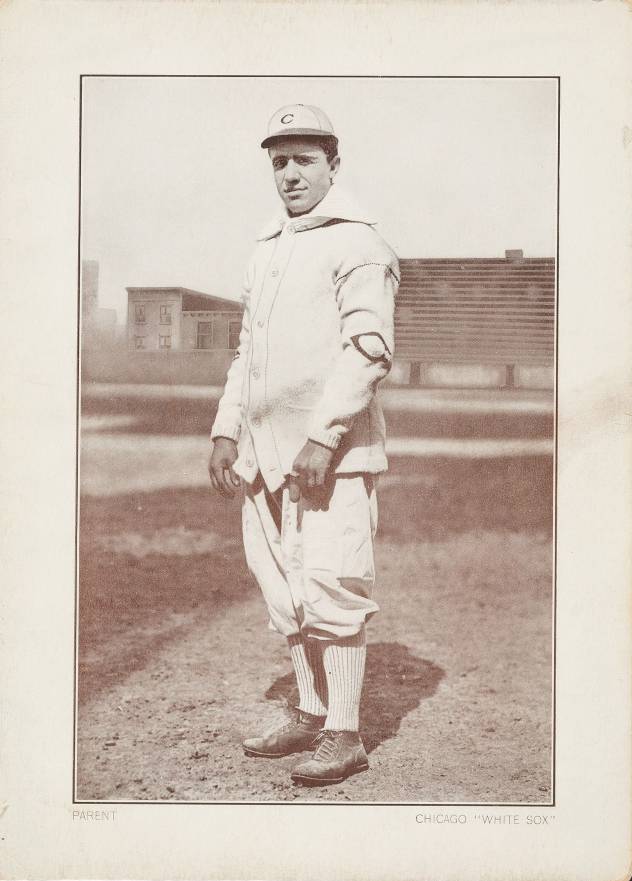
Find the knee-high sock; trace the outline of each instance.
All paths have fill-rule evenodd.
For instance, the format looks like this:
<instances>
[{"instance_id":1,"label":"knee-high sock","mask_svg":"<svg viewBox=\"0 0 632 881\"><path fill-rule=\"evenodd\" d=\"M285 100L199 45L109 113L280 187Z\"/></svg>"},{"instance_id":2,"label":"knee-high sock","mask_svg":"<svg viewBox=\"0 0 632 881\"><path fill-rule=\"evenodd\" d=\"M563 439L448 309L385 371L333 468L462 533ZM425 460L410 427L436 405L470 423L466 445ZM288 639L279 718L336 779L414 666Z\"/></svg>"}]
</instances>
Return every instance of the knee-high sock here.
<instances>
[{"instance_id":1,"label":"knee-high sock","mask_svg":"<svg viewBox=\"0 0 632 881\"><path fill-rule=\"evenodd\" d=\"M356 635L347 638L323 641L323 660L328 689L328 710L324 728L331 730L344 730L357 731L359 726L359 709L366 662L366 638L364 625Z\"/></svg>"},{"instance_id":2,"label":"knee-high sock","mask_svg":"<svg viewBox=\"0 0 632 881\"><path fill-rule=\"evenodd\" d=\"M288 637L288 642L297 682L299 693L299 709L307 713L318 716L325 716L327 712L327 684L323 668L322 653L318 646L311 645L317 640L309 639L303 639L301 634Z\"/></svg>"}]
</instances>

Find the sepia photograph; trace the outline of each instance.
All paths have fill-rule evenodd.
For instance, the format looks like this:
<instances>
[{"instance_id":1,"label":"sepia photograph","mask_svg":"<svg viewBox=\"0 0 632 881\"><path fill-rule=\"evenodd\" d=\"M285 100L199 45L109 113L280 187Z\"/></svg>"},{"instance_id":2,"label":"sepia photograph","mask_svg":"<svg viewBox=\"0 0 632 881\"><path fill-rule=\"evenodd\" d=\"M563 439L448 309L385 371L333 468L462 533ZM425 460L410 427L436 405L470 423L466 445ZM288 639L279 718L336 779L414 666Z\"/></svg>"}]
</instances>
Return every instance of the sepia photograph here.
<instances>
[{"instance_id":1,"label":"sepia photograph","mask_svg":"<svg viewBox=\"0 0 632 881\"><path fill-rule=\"evenodd\" d=\"M455 805L555 805L555 594L558 170L558 78L550 76L420 77L86 75L81 78L79 219L76 651L74 800L94 806L128 802L439 805L448 817Z\"/></svg>"},{"instance_id":2,"label":"sepia photograph","mask_svg":"<svg viewBox=\"0 0 632 881\"><path fill-rule=\"evenodd\" d=\"M1 6L0 261L3 281L2 500L0 866L6 879L188 879L376 881L612 881L630 876L632 720L630 375L632 181L630 104L632 20L620 0L349 2L70 0L14 0Z\"/></svg>"}]
</instances>

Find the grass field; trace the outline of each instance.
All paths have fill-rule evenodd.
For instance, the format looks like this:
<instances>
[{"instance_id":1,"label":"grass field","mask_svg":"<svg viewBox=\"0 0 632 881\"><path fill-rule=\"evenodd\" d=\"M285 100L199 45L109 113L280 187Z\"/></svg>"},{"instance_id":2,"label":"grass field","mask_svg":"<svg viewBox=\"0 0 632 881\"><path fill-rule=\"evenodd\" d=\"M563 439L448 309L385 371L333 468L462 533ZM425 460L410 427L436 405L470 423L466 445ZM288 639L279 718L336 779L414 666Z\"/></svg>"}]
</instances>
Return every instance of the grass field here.
<instances>
[{"instance_id":1,"label":"grass field","mask_svg":"<svg viewBox=\"0 0 632 881\"><path fill-rule=\"evenodd\" d=\"M547 803L551 796L552 459L549 455L478 458L471 456L394 456L379 488L380 520L377 545L379 614L371 622L361 725L372 769L338 786L316 791L293 788L288 773L298 757L269 762L244 758L240 739L279 718L295 697L288 653L283 640L267 631L265 608L242 558L239 506L213 495L206 475L207 433L213 417L213 400L132 396L123 390L111 396L86 398L81 412L92 429L83 432L81 456L79 690L77 795L87 800L298 800ZM391 407L386 413L390 436L475 439L550 438L553 419L545 412L462 412Z\"/></svg>"}]
</instances>

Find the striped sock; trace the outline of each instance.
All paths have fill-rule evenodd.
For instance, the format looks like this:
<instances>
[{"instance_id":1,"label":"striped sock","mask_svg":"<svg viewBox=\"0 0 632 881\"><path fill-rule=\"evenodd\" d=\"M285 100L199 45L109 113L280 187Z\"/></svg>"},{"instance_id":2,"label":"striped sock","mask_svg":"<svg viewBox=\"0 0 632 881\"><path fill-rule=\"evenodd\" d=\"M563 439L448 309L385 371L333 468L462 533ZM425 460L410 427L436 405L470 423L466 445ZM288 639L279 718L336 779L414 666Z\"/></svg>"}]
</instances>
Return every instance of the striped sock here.
<instances>
[{"instance_id":1,"label":"striped sock","mask_svg":"<svg viewBox=\"0 0 632 881\"><path fill-rule=\"evenodd\" d=\"M359 709L366 662L366 643L365 626L358 633L350 637L324 642L323 658L329 698L329 708L324 727L329 730L340 730L359 731Z\"/></svg>"},{"instance_id":2,"label":"striped sock","mask_svg":"<svg viewBox=\"0 0 632 881\"><path fill-rule=\"evenodd\" d=\"M318 646L310 645L318 641L311 639L304 640L300 634L287 637L299 692L299 709L307 713L318 716L325 716L327 712L326 704L327 696L327 684L323 668L322 653Z\"/></svg>"}]
</instances>

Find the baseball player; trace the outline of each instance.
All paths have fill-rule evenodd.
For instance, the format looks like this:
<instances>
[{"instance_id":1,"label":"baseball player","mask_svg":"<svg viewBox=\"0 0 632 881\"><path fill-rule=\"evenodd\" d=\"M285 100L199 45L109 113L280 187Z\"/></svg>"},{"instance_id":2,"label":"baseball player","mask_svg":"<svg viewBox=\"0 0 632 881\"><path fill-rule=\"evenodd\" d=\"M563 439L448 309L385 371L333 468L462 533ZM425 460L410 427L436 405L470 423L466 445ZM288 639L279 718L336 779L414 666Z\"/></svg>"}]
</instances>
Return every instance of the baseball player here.
<instances>
[{"instance_id":1,"label":"baseball player","mask_svg":"<svg viewBox=\"0 0 632 881\"><path fill-rule=\"evenodd\" d=\"M295 718L272 732L244 740L245 754L266 759L311 750L313 755L296 766L290 776L303 785L329 785L368 768L368 759L357 728L366 654L365 623L379 608L372 596L375 576L373 544L377 521L375 476L386 469L384 420L375 393L392 363L394 298L400 277L396 255L374 229L374 222L334 185L339 166L338 141L329 118L317 107L299 104L282 107L273 115L261 147L267 149L283 209L261 232L244 278L244 312L240 339L210 435L214 443L208 469L213 487L228 498L243 485L243 537L247 562L261 589L269 614L269 626L287 639L300 695Z\"/></svg>"}]
</instances>

